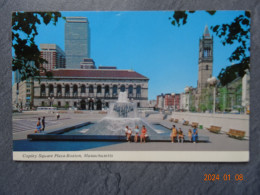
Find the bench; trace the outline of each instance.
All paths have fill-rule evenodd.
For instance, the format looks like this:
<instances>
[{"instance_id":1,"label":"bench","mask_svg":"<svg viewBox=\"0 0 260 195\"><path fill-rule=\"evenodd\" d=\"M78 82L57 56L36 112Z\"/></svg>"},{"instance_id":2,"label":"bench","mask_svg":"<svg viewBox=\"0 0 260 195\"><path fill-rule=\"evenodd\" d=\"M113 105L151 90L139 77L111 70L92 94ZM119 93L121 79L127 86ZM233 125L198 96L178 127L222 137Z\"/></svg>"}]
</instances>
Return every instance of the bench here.
<instances>
[{"instance_id":1,"label":"bench","mask_svg":"<svg viewBox=\"0 0 260 195\"><path fill-rule=\"evenodd\" d=\"M185 125L189 125L189 121L186 121L182 124Z\"/></svg>"},{"instance_id":2,"label":"bench","mask_svg":"<svg viewBox=\"0 0 260 195\"><path fill-rule=\"evenodd\" d=\"M83 114L83 111L74 111L75 114Z\"/></svg>"},{"instance_id":3,"label":"bench","mask_svg":"<svg viewBox=\"0 0 260 195\"><path fill-rule=\"evenodd\" d=\"M69 113L66 111L59 111L56 113Z\"/></svg>"},{"instance_id":4,"label":"bench","mask_svg":"<svg viewBox=\"0 0 260 195\"><path fill-rule=\"evenodd\" d=\"M245 131L238 130L232 129L231 128L227 134L230 138L231 137L238 139L243 139L245 135Z\"/></svg>"},{"instance_id":5,"label":"bench","mask_svg":"<svg viewBox=\"0 0 260 195\"><path fill-rule=\"evenodd\" d=\"M209 128L207 128L210 132L217 133L217 134L220 133L221 127L217 126L212 126Z\"/></svg>"},{"instance_id":6,"label":"bench","mask_svg":"<svg viewBox=\"0 0 260 195\"><path fill-rule=\"evenodd\" d=\"M180 120L176 119L175 118L174 123L178 123L178 121Z\"/></svg>"},{"instance_id":7,"label":"bench","mask_svg":"<svg viewBox=\"0 0 260 195\"><path fill-rule=\"evenodd\" d=\"M199 124L200 123L194 122L192 122L191 127L197 128Z\"/></svg>"},{"instance_id":8,"label":"bench","mask_svg":"<svg viewBox=\"0 0 260 195\"><path fill-rule=\"evenodd\" d=\"M107 111L99 111L98 114L107 114Z\"/></svg>"}]
</instances>

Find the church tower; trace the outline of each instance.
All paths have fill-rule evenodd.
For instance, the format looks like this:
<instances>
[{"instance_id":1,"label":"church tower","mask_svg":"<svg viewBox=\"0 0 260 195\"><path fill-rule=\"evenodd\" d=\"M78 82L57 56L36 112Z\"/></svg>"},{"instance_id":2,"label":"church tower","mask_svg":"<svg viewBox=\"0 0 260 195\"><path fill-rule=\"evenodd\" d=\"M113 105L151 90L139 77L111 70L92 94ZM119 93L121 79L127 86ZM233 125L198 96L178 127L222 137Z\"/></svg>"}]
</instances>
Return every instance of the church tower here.
<instances>
[{"instance_id":1,"label":"church tower","mask_svg":"<svg viewBox=\"0 0 260 195\"><path fill-rule=\"evenodd\" d=\"M208 27L206 24L202 38L199 41L199 64L198 62L199 67L198 76L197 91L199 98L201 95L201 94L203 91L207 86L207 79L211 77L212 77L213 59L213 37L211 36L210 35L208 28Z\"/></svg>"}]
</instances>

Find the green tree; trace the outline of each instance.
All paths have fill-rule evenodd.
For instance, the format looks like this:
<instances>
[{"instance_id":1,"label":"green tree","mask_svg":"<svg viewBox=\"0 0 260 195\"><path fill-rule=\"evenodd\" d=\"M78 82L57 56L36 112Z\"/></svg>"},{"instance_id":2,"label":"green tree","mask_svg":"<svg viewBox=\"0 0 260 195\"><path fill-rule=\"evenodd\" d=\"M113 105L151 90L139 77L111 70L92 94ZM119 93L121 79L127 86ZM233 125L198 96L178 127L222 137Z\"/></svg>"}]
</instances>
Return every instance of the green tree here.
<instances>
[{"instance_id":1,"label":"green tree","mask_svg":"<svg viewBox=\"0 0 260 195\"><path fill-rule=\"evenodd\" d=\"M249 43L250 35L250 12L246 11L244 13L236 17L231 23L227 24L220 24L215 26L211 26L212 31L214 32L224 46L231 45L235 43L238 45L232 53L229 58L229 62L236 62L236 64L222 69L218 76L218 78L223 86L230 82L236 78L236 73L241 77L243 77L246 69L249 69L250 59L249 55L250 49ZM195 13L195 11L174 11L173 17L169 18L171 21L172 25L177 26L186 25L187 21L189 15ZM207 11L210 15L214 15L217 11Z\"/></svg>"},{"instance_id":2,"label":"green tree","mask_svg":"<svg viewBox=\"0 0 260 195\"><path fill-rule=\"evenodd\" d=\"M14 12L12 15L12 47L14 51L15 56L13 56L12 61L12 71L18 71L21 75L21 79L24 80L31 77L40 76L40 64L47 63L47 61L41 58L39 49L35 42L35 38L38 34L37 26L43 22L46 26L51 22L54 26L58 21L58 19L62 17L60 12ZM44 71L46 76L50 77L52 76L51 72L47 71L44 69L41 71Z\"/></svg>"}]
</instances>

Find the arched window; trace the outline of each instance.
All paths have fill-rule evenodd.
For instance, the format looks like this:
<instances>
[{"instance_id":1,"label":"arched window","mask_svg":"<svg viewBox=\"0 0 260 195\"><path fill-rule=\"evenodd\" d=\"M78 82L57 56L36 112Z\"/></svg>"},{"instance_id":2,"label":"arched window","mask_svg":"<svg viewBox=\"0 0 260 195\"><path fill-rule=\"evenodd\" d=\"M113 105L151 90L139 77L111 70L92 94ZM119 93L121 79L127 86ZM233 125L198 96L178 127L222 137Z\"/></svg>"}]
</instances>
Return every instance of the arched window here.
<instances>
[{"instance_id":1,"label":"arched window","mask_svg":"<svg viewBox=\"0 0 260 195\"><path fill-rule=\"evenodd\" d=\"M93 93L94 92L93 87L93 85L90 85L89 88L89 93Z\"/></svg>"},{"instance_id":2,"label":"arched window","mask_svg":"<svg viewBox=\"0 0 260 195\"><path fill-rule=\"evenodd\" d=\"M73 85L73 96L77 96L78 94L78 86L77 85Z\"/></svg>"},{"instance_id":3,"label":"arched window","mask_svg":"<svg viewBox=\"0 0 260 195\"><path fill-rule=\"evenodd\" d=\"M136 88L136 95L137 97L141 97L141 86L138 85Z\"/></svg>"},{"instance_id":4,"label":"arched window","mask_svg":"<svg viewBox=\"0 0 260 195\"><path fill-rule=\"evenodd\" d=\"M81 87L81 93L86 93L86 87L87 86L83 85Z\"/></svg>"},{"instance_id":5,"label":"arched window","mask_svg":"<svg viewBox=\"0 0 260 195\"><path fill-rule=\"evenodd\" d=\"M70 94L70 87L67 83L67 85L65 85L65 96L69 96Z\"/></svg>"},{"instance_id":6,"label":"arched window","mask_svg":"<svg viewBox=\"0 0 260 195\"><path fill-rule=\"evenodd\" d=\"M57 85L57 96L61 96L62 90L62 86L61 85Z\"/></svg>"},{"instance_id":7,"label":"arched window","mask_svg":"<svg viewBox=\"0 0 260 195\"><path fill-rule=\"evenodd\" d=\"M117 86L115 84L113 87L113 95L117 95Z\"/></svg>"},{"instance_id":8,"label":"arched window","mask_svg":"<svg viewBox=\"0 0 260 195\"><path fill-rule=\"evenodd\" d=\"M97 93L101 93L102 90L101 85L98 85L97 88Z\"/></svg>"},{"instance_id":9,"label":"arched window","mask_svg":"<svg viewBox=\"0 0 260 195\"><path fill-rule=\"evenodd\" d=\"M125 85L121 85L120 90L121 92L125 92Z\"/></svg>"},{"instance_id":10,"label":"arched window","mask_svg":"<svg viewBox=\"0 0 260 195\"><path fill-rule=\"evenodd\" d=\"M49 96L53 96L54 94L54 88L52 84L50 84L49 87Z\"/></svg>"},{"instance_id":11,"label":"arched window","mask_svg":"<svg viewBox=\"0 0 260 195\"><path fill-rule=\"evenodd\" d=\"M133 94L133 86L131 84L128 88L128 92L129 94Z\"/></svg>"},{"instance_id":12,"label":"arched window","mask_svg":"<svg viewBox=\"0 0 260 195\"><path fill-rule=\"evenodd\" d=\"M42 84L40 88L41 88L40 95L41 96L45 96L46 94L46 88L44 84Z\"/></svg>"},{"instance_id":13,"label":"arched window","mask_svg":"<svg viewBox=\"0 0 260 195\"><path fill-rule=\"evenodd\" d=\"M108 96L109 94L109 86L107 84L105 87L105 95Z\"/></svg>"},{"instance_id":14,"label":"arched window","mask_svg":"<svg viewBox=\"0 0 260 195\"><path fill-rule=\"evenodd\" d=\"M133 96L133 86L131 84L128 88L128 96L131 97Z\"/></svg>"}]
</instances>

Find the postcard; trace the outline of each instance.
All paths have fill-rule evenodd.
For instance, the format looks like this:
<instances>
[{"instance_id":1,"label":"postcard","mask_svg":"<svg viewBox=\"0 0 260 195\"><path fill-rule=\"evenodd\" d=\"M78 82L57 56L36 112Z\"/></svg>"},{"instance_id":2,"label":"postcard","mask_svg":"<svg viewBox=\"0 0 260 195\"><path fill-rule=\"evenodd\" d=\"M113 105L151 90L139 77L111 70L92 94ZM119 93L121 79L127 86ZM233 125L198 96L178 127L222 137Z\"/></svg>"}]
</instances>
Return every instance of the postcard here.
<instances>
[{"instance_id":1,"label":"postcard","mask_svg":"<svg viewBox=\"0 0 260 195\"><path fill-rule=\"evenodd\" d=\"M250 11L170 11L110 11L12 12L12 60L13 160L18 161L121 161L186 162L249 162L250 68Z\"/></svg>"}]
</instances>

